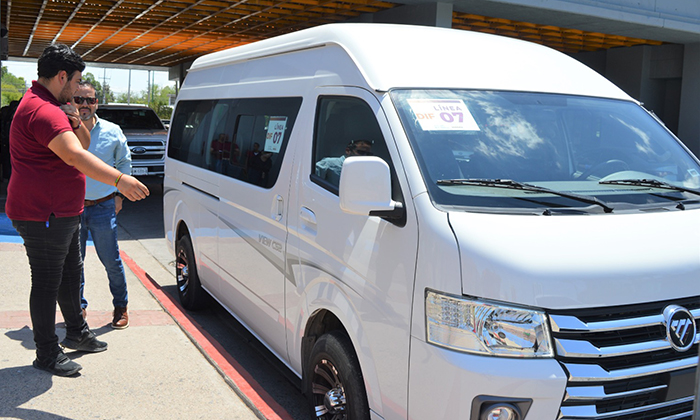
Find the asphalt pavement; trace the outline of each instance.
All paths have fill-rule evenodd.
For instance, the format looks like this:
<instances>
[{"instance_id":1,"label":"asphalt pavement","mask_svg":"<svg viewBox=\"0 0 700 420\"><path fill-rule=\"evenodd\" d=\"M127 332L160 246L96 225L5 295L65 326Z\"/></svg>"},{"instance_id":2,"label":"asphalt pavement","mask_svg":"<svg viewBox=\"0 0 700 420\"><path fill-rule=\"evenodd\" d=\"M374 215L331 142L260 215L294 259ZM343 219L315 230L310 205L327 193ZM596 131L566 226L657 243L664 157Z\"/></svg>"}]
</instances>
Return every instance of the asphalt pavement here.
<instances>
[{"instance_id":1,"label":"asphalt pavement","mask_svg":"<svg viewBox=\"0 0 700 420\"><path fill-rule=\"evenodd\" d=\"M106 352L94 354L67 351L67 355L84 367L75 377L58 377L32 367L35 352L28 306L30 286L30 270L21 240L4 213L6 181L0 190L0 283L5 291L0 296L0 418L33 420L60 419L268 419L301 420L307 418L307 407L298 388L298 379L279 363L223 309L214 302L204 311L188 314L177 303L173 257L167 249L163 234L162 213L162 191L159 184L148 184L153 194L145 200L135 203L128 202L119 216L119 243L127 274L130 326L123 331L110 328L112 306L107 277L92 245L88 243L85 265L86 294L89 304L87 321L91 328L110 347ZM57 310L57 332L60 341L66 334L61 315Z\"/></svg>"}]
</instances>

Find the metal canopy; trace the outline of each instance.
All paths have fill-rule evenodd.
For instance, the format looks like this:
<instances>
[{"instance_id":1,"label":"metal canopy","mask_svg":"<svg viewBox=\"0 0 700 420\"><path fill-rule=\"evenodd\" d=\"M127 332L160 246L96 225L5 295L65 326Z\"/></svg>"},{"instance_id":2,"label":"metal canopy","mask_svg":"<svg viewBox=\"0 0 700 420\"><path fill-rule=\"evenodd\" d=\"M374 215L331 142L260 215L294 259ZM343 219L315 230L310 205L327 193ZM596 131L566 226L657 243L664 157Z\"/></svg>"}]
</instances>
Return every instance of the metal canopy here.
<instances>
[{"instance_id":1,"label":"metal canopy","mask_svg":"<svg viewBox=\"0 0 700 420\"><path fill-rule=\"evenodd\" d=\"M342 21L352 17L393 7L393 4L376 0L298 0L288 1L242 0L236 2L209 0L2 0L2 22L8 29L9 57L38 58L45 47L56 41L69 45L88 62L130 64L154 66L172 66L211 52L320 24Z\"/></svg>"},{"instance_id":2,"label":"metal canopy","mask_svg":"<svg viewBox=\"0 0 700 420\"><path fill-rule=\"evenodd\" d=\"M45 47L55 42L67 44L80 54L85 61L110 65L155 66L169 67L192 60L204 54L321 24L344 21L366 13L373 13L399 6L399 4L376 0L297 0L285 1L261 0L2 0L1 22L8 30L9 57L14 58L38 58ZM500 34L530 40L567 52L591 51L619 46L661 43L648 40L617 36L454 12L452 27Z\"/></svg>"}]
</instances>

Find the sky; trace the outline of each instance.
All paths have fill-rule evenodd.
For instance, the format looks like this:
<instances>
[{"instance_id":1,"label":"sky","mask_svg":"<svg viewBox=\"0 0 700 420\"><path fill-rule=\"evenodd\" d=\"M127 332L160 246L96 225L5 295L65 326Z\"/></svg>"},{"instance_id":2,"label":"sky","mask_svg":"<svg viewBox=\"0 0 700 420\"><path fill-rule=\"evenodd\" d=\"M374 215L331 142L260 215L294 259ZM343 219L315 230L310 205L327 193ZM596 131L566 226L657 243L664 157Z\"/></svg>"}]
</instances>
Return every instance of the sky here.
<instances>
[{"instance_id":1,"label":"sky","mask_svg":"<svg viewBox=\"0 0 700 420\"><path fill-rule=\"evenodd\" d=\"M88 72L93 74L98 81L103 85L105 79L113 92L118 93L126 93L129 89L129 70L121 68L105 68L88 65L83 74ZM36 62L7 60L9 61L2 61L2 66L6 66L9 72L18 77L23 77L28 84L37 78ZM131 93L136 94L148 89L148 82L149 72L146 70L131 70ZM161 87L170 86L174 87L176 82L168 80L168 71L153 71L151 75L153 79L153 83Z\"/></svg>"}]
</instances>

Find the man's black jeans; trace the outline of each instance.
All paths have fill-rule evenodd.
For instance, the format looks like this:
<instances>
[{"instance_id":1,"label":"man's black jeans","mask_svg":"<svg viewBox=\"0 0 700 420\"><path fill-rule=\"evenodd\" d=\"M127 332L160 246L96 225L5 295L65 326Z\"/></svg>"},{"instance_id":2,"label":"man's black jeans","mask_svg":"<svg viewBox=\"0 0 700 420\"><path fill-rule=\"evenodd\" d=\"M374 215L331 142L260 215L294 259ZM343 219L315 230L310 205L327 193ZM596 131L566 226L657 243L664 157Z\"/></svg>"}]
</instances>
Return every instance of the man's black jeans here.
<instances>
[{"instance_id":1,"label":"man's black jeans","mask_svg":"<svg viewBox=\"0 0 700 420\"><path fill-rule=\"evenodd\" d=\"M12 221L14 227L23 239L31 270L30 311L38 360L45 361L56 357L60 350L55 330L56 318L56 304L58 301L66 326L66 336L78 339L89 328L83 318L80 302L80 279L82 267L79 238L80 216L57 218L52 214L48 222L22 221Z\"/></svg>"}]
</instances>

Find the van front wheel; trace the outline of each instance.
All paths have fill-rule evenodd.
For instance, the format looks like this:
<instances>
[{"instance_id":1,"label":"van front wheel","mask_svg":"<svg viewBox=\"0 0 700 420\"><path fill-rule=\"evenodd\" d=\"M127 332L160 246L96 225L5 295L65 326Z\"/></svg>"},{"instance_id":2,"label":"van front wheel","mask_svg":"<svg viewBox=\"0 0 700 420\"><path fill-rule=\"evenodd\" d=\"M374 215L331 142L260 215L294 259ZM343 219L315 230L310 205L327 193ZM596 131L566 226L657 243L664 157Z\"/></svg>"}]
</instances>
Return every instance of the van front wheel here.
<instances>
[{"instance_id":1,"label":"van front wheel","mask_svg":"<svg viewBox=\"0 0 700 420\"><path fill-rule=\"evenodd\" d=\"M358 360L351 343L348 337L338 331L334 331L321 336L314 345L308 366L308 378L305 391L313 410L313 418L321 420L369 420L369 408L363 379Z\"/></svg>"},{"instance_id":2,"label":"van front wheel","mask_svg":"<svg viewBox=\"0 0 700 420\"><path fill-rule=\"evenodd\" d=\"M193 248L190 237L186 235L178 240L176 251L176 277L178 293L181 304L185 309L192 310L201 309L205 303L206 294L199 281Z\"/></svg>"}]
</instances>

